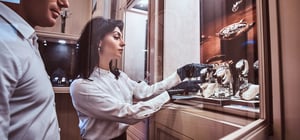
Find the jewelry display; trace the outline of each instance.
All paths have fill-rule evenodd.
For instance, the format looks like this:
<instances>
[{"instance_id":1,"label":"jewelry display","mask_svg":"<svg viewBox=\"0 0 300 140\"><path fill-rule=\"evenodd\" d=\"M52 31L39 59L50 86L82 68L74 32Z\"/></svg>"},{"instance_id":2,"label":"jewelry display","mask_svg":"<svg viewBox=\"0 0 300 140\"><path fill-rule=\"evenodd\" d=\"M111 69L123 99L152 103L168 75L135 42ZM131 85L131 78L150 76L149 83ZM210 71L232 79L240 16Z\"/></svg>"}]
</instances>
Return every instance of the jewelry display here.
<instances>
[{"instance_id":1,"label":"jewelry display","mask_svg":"<svg viewBox=\"0 0 300 140\"><path fill-rule=\"evenodd\" d=\"M240 97L242 93L246 91L249 88L248 79L249 65L247 60L243 59L241 59L241 60L237 62L235 66L238 76L237 82L239 89L237 90L236 97Z\"/></svg>"},{"instance_id":2,"label":"jewelry display","mask_svg":"<svg viewBox=\"0 0 300 140\"><path fill-rule=\"evenodd\" d=\"M200 87L199 93L196 95L203 97L203 98L218 99L222 99L245 100L251 100L258 99L259 87L259 85L253 84L248 82L249 62L245 59L241 59L234 65L235 71L238 76L236 83L238 86L238 90L237 88L236 93L234 93L233 88L234 79L233 78L233 74L231 68L233 64L233 61L229 60L230 61L219 62L211 65L214 67L211 67L205 68L200 71L200 77L198 78L201 82L198 83ZM257 62L254 64L256 65L259 63ZM254 70L256 67L255 65Z\"/></svg>"},{"instance_id":3,"label":"jewelry display","mask_svg":"<svg viewBox=\"0 0 300 140\"><path fill-rule=\"evenodd\" d=\"M235 2L232 7L232 12L237 12L239 8L239 6L243 1L244 0L240 0L236 2Z\"/></svg>"},{"instance_id":4,"label":"jewelry display","mask_svg":"<svg viewBox=\"0 0 300 140\"><path fill-rule=\"evenodd\" d=\"M220 38L225 39L230 39L234 38L234 37L246 32L255 24L254 22L249 24L243 19L240 20L240 21L229 25L221 29L217 34Z\"/></svg>"}]
</instances>

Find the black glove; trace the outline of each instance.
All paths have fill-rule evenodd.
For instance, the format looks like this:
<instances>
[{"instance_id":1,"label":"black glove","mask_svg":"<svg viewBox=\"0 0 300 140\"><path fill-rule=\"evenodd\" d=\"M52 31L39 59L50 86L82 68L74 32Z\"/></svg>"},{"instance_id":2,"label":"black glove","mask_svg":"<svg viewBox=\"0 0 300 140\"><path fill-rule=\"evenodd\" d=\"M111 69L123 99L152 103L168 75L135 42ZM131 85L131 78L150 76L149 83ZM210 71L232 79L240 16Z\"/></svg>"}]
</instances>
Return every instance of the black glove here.
<instances>
[{"instance_id":1,"label":"black glove","mask_svg":"<svg viewBox=\"0 0 300 140\"><path fill-rule=\"evenodd\" d=\"M196 80L192 81L189 80L182 82L177 85L173 87L166 91L170 94L168 95L183 94L188 94L190 92L198 92L200 90L200 86L198 84L202 83L201 80Z\"/></svg>"},{"instance_id":2,"label":"black glove","mask_svg":"<svg viewBox=\"0 0 300 140\"><path fill-rule=\"evenodd\" d=\"M202 64L190 63L192 64L188 64L182 67L177 69L177 73L179 76L181 80L183 80L187 77L189 78L194 77L198 77L202 76L200 74L201 69L209 67L213 67L213 65L207 64Z\"/></svg>"}]
</instances>

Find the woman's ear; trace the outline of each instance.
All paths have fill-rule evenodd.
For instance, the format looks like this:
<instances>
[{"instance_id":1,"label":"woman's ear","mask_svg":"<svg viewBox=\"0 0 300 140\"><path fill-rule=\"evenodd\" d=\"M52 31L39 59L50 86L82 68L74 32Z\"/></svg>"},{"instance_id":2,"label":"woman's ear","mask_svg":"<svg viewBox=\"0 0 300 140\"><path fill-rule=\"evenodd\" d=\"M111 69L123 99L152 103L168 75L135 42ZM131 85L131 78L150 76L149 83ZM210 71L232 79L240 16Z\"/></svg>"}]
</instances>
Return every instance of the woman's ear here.
<instances>
[{"instance_id":1,"label":"woman's ear","mask_svg":"<svg viewBox=\"0 0 300 140\"><path fill-rule=\"evenodd\" d=\"M98 44L98 49L97 47L98 51L99 52L100 52L102 48L102 41L100 40Z\"/></svg>"},{"instance_id":2,"label":"woman's ear","mask_svg":"<svg viewBox=\"0 0 300 140\"><path fill-rule=\"evenodd\" d=\"M102 40L100 40L98 46L99 47L103 46L102 45Z\"/></svg>"}]
</instances>

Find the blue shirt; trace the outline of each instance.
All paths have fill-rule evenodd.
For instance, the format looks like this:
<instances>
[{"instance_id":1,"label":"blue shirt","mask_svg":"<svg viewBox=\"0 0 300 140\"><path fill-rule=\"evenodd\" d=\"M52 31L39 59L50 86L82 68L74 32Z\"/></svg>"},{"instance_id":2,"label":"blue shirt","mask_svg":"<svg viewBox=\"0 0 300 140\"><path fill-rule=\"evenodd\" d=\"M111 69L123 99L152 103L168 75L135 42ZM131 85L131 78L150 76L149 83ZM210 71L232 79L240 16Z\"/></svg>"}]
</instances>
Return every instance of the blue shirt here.
<instances>
[{"instance_id":1,"label":"blue shirt","mask_svg":"<svg viewBox=\"0 0 300 140\"><path fill-rule=\"evenodd\" d=\"M1 140L59 140L60 138L57 116L55 111L54 92L47 74L36 44L36 35L34 29L22 18L12 10L0 2L0 136Z\"/></svg>"}]
</instances>

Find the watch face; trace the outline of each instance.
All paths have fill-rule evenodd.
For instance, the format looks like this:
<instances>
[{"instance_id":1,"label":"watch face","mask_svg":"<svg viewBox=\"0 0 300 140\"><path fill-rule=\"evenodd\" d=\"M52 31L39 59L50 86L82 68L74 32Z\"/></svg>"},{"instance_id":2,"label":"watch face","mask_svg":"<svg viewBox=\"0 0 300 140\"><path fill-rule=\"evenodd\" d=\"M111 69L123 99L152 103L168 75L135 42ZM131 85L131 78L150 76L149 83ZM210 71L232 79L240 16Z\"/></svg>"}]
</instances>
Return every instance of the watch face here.
<instances>
[{"instance_id":1,"label":"watch face","mask_svg":"<svg viewBox=\"0 0 300 140\"><path fill-rule=\"evenodd\" d=\"M225 67L221 67L217 69L216 72L217 77L223 77L225 74Z\"/></svg>"}]
</instances>

